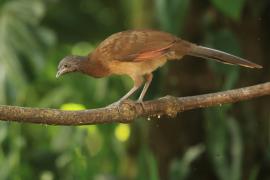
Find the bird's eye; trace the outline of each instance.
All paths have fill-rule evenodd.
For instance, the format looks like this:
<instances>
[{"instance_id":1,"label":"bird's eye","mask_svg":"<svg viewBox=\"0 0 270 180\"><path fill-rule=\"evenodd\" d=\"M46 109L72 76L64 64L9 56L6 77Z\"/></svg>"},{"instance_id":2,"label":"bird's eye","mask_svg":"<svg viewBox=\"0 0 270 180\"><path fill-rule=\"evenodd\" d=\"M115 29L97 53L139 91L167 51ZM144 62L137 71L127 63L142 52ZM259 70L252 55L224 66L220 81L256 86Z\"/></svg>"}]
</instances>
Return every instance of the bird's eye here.
<instances>
[{"instance_id":1,"label":"bird's eye","mask_svg":"<svg viewBox=\"0 0 270 180\"><path fill-rule=\"evenodd\" d=\"M67 68L69 66L66 64L65 63L64 68Z\"/></svg>"}]
</instances>

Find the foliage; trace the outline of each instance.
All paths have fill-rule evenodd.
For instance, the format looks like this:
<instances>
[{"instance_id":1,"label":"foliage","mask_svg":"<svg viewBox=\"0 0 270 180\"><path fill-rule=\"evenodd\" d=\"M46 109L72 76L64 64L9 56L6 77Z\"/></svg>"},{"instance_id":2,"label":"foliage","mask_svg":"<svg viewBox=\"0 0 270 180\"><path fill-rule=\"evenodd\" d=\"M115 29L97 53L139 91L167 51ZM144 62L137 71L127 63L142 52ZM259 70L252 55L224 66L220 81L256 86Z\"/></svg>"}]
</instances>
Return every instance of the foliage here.
<instances>
[{"instance_id":1,"label":"foliage","mask_svg":"<svg viewBox=\"0 0 270 180\"><path fill-rule=\"evenodd\" d=\"M5 92L10 96L1 96L0 102L5 103L16 103L21 104L24 96L27 90L27 85L32 78L42 69L44 58L44 53L49 45L53 43L53 38L51 33L46 29L38 25L44 14L45 9L44 5L41 1L35 0L30 1L24 0L19 1L2 1L1 5L0 26L0 41L1 67L2 77L6 77L1 80L2 93ZM33 69L27 74L23 69L27 68ZM11 102L7 100L11 98Z\"/></svg>"},{"instance_id":2,"label":"foliage","mask_svg":"<svg viewBox=\"0 0 270 180\"><path fill-rule=\"evenodd\" d=\"M183 26L185 22L185 18L188 10L189 4L189 0L172 0L168 1L164 0L156 0L156 9L158 21L160 22L160 27L166 31L173 33L177 33L182 30ZM177 20L176 18L177 16Z\"/></svg>"},{"instance_id":3,"label":"foliage","mask_svg":"<svg viewBox=\"0 0 270 180\"><path fill-rule=\"evenodd\" d=\"M218 9L225 15L235 20L239 20L242 14L242 10L245 4L245 0L215 0L211 0L211 1L217 8Z\"/></svg>"},{"instance_id":4,"label":"foliage","mask_svg":"<svg viewBox=\"0 0 270 180\"><path fill-rule=\"evenodd\" d=\"M0 103L25 106L59 108L67 110L75 110L100 107L112 103L124 94L132 85L128 77L111 77L98 80L78 74L68 75L60 79L55 79L56 67L61 58L69 54L85 55L96 47L99 42L108 35L121 30L131 28L150 28L154 27L185 37L186 19L201 20L200 38L194 38L202 44L241 56L243 44L239 42L240 35L229 25L241 22L244 7L248 5L248 1L240 0L235 1L215 0L198 2L190 0L156 0L152 1L134 0L129 1L85 0L46 1L38 0L0 0ZM205 129L205 138L200 142L193 142L184 141L183 149L169 149L161 144L153 145L154 135L150 136L150 131L156 124L139 120L130 125L122 124L115 124L75 127L60 127L26 124L0 123L0 179L40 179L45 180L58 179L144 179L159 180L163 165L159 162L164 152L169 152L167 169L168 175L171 179L188 179L194 175L193 165L206 155L214 175L220 179L227 179L238 180L248 176L252 179L257 179L259 172L263 167L257 160L247 172L243 164L248 161L245 155L245 144L252 137L257 137L253 122L256 121L255 106L248 105L235 113L231 113L235 108L231 105L204 110L203 116L198 116L205 120L201 128ZM219 89L231 89L237 86L241 73L240 68L231 67L209 61L208 66L215 79L214 83L218 84ZM164 70L156 72L154 81L146 98L153 98L162 93L162 85L176 77L171 74ZM202 17L189 17L194 6L201 6ZM267 149L261 157L266 163L270 161L269 150L269 145L264 145ZM267 8L258 3L254 2L258 14ZM242 126L240 118L248 119L247 126ZM173 136L164 140L169 142L179 134L179 129ZM167 77L165 82L157 82L164 77L166 72ZM152 149L156 145L162 155ZM165 138L166 130L158 132ZM191 130L188 135L197 134ZM249 146L257 147L255 142ZM220 27L219 17L223 23ZM194 123L194 127L200 126Z\"/></svg>"}]
</instances>

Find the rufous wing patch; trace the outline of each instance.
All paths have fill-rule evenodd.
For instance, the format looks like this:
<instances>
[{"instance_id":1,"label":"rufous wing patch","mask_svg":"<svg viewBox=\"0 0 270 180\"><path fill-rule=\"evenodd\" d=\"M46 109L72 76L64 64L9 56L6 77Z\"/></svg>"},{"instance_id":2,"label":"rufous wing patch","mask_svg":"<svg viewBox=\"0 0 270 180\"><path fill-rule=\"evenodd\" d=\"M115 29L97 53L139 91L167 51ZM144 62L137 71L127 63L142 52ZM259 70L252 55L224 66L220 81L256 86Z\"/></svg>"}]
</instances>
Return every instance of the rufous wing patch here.
<instances>
[{"instance_id":1,"label":"rufous wing patch","mask_svg":"<svg viewBox=\"0 0 270 180\"><path fill-rule=\"evenodd\" d=\"M163 55L165 53L161 51L162 52L149 51L151 52L140 53L142 54L137 55L135 59L133 60L135 61L139 61L150 60L155 59Z\"/></svg>"},{"instance_id":2,"label":"rufous wing patch","mask_svg":"<svg viewBox=\"0 0 270 180\"><path fill-rule=\"evenodd\" d=\"M135 61L139 61L150 60L155 59L167 53L171 46L172 47L174 43L175 42L171 43L167 46L153 51L143 52L144 53L139 53L134 60Z\"/></svg>"}]
</instances>

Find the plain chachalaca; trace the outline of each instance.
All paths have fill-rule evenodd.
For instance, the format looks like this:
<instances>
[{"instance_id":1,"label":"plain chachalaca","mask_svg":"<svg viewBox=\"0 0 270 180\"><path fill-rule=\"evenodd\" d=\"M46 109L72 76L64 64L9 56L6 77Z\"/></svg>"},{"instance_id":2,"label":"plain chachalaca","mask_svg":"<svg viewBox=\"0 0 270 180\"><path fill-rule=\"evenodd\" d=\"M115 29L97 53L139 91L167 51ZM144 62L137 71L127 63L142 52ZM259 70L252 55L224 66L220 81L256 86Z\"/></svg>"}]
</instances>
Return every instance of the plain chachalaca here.
<instances>
[{"instance_id":1,"label":"plain chachalaca","mask_svg":"<svg viewBox=\"0 0 270 180\"><path fill-rule=\"evenodd\" d=\"M163 65L169 60L178 60L187 55L216 60L227 64L238 65L250 68L262 68L262 66L233 55L217 50L197 45L181 39L171 34L164 32L153 30L129 30L121 32L112 35L99 44L97 48L87 56L74 56L74 55L65 57L59 64L56 76L57 78L64 74L72 72L80 72L97 78L110 76L111 75L127 75L133 79L134 84L132 89L117 102L120 102L128 98L139 88L141 87L145 80L144 87L137 101L142 102L146 92L153 78L152 72Z\"/></svg>"}]
</instances>

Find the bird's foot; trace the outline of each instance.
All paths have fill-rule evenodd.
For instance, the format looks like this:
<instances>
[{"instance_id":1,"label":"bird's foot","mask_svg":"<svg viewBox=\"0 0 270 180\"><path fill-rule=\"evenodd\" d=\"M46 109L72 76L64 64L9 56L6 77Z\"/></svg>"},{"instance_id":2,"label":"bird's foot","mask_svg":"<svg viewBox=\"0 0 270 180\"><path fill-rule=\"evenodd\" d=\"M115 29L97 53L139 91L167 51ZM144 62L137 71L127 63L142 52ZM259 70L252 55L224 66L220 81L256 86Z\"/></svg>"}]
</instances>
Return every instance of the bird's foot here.
<instances>
[{"instance_id":1,"label":"bird's foot","mask_svg":"<svg viewBox=\"0 0 270 180\"><path fill-rule=\"evenodd\" d=\"M124 104L129 102L130 101L132 100L124 99L126 100L119 100L107 106L108 107L112 107L121 106L121 104Z\"/></svg>"},{"instance_id":2,"label":"bird's foot","mask_svg":"<svg viewBox=\"0 0 270 180\"><path fill-rule=\"evenodd\" d=\"M119 108L122 102L120 99L119 101L117 101L105 107L109 108L113 108L116 107L119 114L120 114L120 108Z\"/></svg>"},{"instance_id":3,"label":"bird's foot","mask_svg":"<svg viewBox=\"0 0 270 180\"><path fill-rule=\"evenodd\" d=\"M134 105L134 102L133 101L128 99L123 99L125 100L120 100L113 103L107 106L107 107L112 108L116 107L117 108L119 113L120 113L120 107L125 104L129 105L130 106Z\"/></svg>"},{"instance_id":4,"label":"bird's foot","mask_svg":"<svg viewBox=\"0 0 270 180\"><path fill-rule=\"evenodd\" d=\"M142 99L138 99L137 102L138 103L140 104L143 110L144 111L145 111L145 107L144 103Z\"/></svg>"},{"instance_id":5,"label":"bird's foot","mask_svg":"<svg viewBox=\"0 0 270 180\"><path fill-rule=\"evenodd\" d=\"M120 105L122 101L118 100L120 101L113 102L112 104L105 106L108 107L115 107Z\"/></svg>"}]
</instances>

